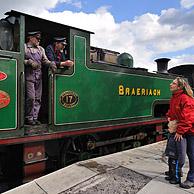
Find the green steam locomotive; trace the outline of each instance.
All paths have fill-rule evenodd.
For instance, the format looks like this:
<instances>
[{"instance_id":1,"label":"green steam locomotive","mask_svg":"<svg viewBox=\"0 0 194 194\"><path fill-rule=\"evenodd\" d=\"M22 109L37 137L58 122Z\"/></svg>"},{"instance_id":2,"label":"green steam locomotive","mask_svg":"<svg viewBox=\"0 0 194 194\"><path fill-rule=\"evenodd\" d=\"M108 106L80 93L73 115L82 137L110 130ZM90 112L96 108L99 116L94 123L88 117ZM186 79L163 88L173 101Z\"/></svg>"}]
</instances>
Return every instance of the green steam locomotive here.
<instances>
[{"instance_id":1,"label":"green steam locomotive","mask_svg":"<svg viewBox=\"0 0 194 194\"><path fill-rule=\"evenodd\" d=\"M125 52L121 54L110 50L93 47L90 46L90 36L92 32L53 22L15 11L6 12L7 17L0 20L0 170L3 177L14 177L24 182L41 175L77 161L126 149L161 140L163 137L163 130L166 123L165 114L168 108L170 93L168 87L174 76L168 74L164 71L159 71L152 74L143 68L133 68L133 57ZM42 32L41 46L45 47L51 42L53 37L58 36L67 37L68 46L66 52L68 58L74 61L74 67L69 69L63 68L58 68L54 75L49 69L42 69L43 75L43 87L42 104L39 116L42 125L32 126L24 124L25 96L24 61L24 50L25 36L28 31L33 31L38 30ZM157 59L158 64L160 68L167 63L168 59Z\"/></svg>"}]
</instances>

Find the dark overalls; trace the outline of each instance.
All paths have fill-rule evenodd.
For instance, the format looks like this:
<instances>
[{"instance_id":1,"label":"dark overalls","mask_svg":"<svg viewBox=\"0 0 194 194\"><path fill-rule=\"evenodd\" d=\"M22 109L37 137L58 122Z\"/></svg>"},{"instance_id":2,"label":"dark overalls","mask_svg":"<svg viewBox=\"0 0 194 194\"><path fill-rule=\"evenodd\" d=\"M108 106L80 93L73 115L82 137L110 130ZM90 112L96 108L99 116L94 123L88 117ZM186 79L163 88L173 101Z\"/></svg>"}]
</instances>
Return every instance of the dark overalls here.
<instances>
[{"instance_id":1,"label":"dark overalls","mask_svg":"<svg viewBox=\"0 0 194 194\"><path fill-rule=\"evenodd\" d=\"M171 133L173 134L170 134L168 140L166 148L165 153L168 157L169 171L169 177L170 183L175 183L173 184L180 183L181 181L181 169L183 166L185 162L186 150L186 138L182 137L184 138L180 141L175 141L174 136L175 138L175 133Z\"/></svg>"},{"instance_id":2,"label":"dark overalls","mask_svg":"<svg viewBox=\"0 0 194 194\"><path fill-rule=\"evenodd\" d=\"M26 60L31 59L37 63L41 65L40 66L38 69L34 70L33 70L31 66L25 66L25 78L26 86L25 91L26 91L25 110L25 119L29 121L37 120L41 104L42 86L42 74L41 70L42 58L42 49L41 51L40 47L35 47L35 48L29 45L26 45L25 48L25 58Z\"/></svg>"}]
</instances>

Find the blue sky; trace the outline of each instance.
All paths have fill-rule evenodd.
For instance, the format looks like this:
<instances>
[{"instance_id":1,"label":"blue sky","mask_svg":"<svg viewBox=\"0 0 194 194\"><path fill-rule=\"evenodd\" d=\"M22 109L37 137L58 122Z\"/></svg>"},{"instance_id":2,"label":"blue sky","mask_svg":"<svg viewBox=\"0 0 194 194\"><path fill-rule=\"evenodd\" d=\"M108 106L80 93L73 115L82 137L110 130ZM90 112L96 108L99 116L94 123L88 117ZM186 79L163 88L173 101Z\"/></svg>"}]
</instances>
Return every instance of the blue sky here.
<instances>
[{"instance_id":1,"label":"blue sky","mask_svg":"<svg viewBox=\"0 0 194 194\"><path fill-rule=\"evenodd\" d=\"M92 13L100 7L103 6L107 6L109 11L110 12L111 12L114 17L116 22L120 22L124 20L131 20L136 16L138 16L144 14L148 12L155 14L160 14L161 10L171 8L179 8L181 3L177 0L122 0L124 1L118 0L83 0L81 4L81 8L69 3L58 3L55 8L50 9L51 12L56 12L65 10L69 10L74 12L78 12L82 11L86 13Z\"/></svg>"},{"instance_id":2,"label":"blue sky","mask_svg":"<svg viewBox=\"0 0 194 194\"><path fill-rule=\"evenodd\" d=\"M109 0L27 0L1 0L0 15L12 9L34 15L43 18L87 30L94 32L95 34L91 36L91 45L120 52L128 52L133 56L136 67L143 67L147 68L151 71L156 71L156 66L153 60L160 57L166 57L171 58L170 67L182 64L194 63L194 0Z\"/></svg>"}]
</instances>

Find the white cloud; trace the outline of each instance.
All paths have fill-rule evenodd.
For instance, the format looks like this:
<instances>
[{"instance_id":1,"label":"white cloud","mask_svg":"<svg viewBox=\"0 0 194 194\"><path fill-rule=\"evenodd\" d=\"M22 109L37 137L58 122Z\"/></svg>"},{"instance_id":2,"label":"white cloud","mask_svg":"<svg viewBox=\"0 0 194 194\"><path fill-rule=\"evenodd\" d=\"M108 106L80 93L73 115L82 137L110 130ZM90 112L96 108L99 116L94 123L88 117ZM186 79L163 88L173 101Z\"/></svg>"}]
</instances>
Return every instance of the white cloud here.
<instances>
[{"instance_id":1,"label":"white cloud","mask_svg":"<svg viewBox=\"0 0 194 194\"><path fill-rule=\"evenodd\" d=\"M135 63L135 66L142 66L151 70L156 70L156 66L153 60L158 56L162 56L162 53L173 52L179 51L185 49L194 45L194 28L191 21L194 19L194 14L182 13L181 18L177 16L181 13L177 9L162 10L161 15L157 15L149 13L143 15L135 18L133 21L124 21L120 23L116 23L111 13L107 11L108 7L100 7L95 13L91 14L87 14L82 12L76 13L66 11L58 13L54 13L44 12L41 17L49 18L56 21L71 25L91 31L95 31L95 35L92 35L92 45L95 46L109 49L121 52L127 52L133 55ZM58 19L61 18L61 21Z\"/></svg>"},{"instance_id":2,"label":"white cloud","mask_svg":"<svg viewBox=\"0 0 194 194\"><path fill-rule=\"evenodd\" d=\"M181 2L180 2L182 7L186 8L187 9L188 9L194 6L194 0L181 0Z\"/></svg>"},{"instance_id":3,"label":"white cloud","mask_svg":"<svg viewBox=\"0 0 194 194\"><path fill-rule=\"evenodd\" d=\"M92 35L91 41L91 45L121 52L126 52L131 53L137 66L142 66L142 64L146 64L145 67L153 70L157 67L154 68L155 65L149 65L151 60L153 64L152 59L151 59L154 53L153 51L148 49L145 43L151 40L152 35L149 35L149 32L144 32L147 30L146 26L142 27L142 23L146 21L146 15L143 21L139 20L133 22L125 21L119 24L115 22L114 18L111 13L107 12L105 8L99 8L96 12L92 14L88 14L81 12L75 13L68 11L61 12L57 13L53 13L45 12L38 16L69 25L95 32L95 35ZM150 23L148 21L147 26L150 26ZM148 36L142 36L142 34L146 34ZM150 14L151 18L153 16ZM149 31L152 32L152 30Z\"/></svg>"},{"instance_id":4,"label":"white cloud","mask_svg":"<svg viewBox=\"0 0 194 194\"><path fill-rule=\"evenodd\" d=\"M40 2L40 0L14 0L16 1L10 0L1 0L0 12L1 14L0 16L2 17L4 13L11 10L15 10L19 11L24 12L35 15L45 11L45 10L50 9L55 7L58 1L59 0L45 0Z\"/></svg>"},{"instance_id":5,"label":"white cloud","mask_svg":"<svg viewBox=\"0 0 194 194\"><path fill-rule=\"evenodd\" d=\"M3 17L3 14L8 11L13 10L15 10L23 12L30 14L36 15L44 12L55 7L58 3L65 3L70 4L76 7L81 9L82 8L82 4L80 0L42 0L44 1L36 0L0 0L1 4L0 9L0 17Z\"/></svg>"}]
</instances>

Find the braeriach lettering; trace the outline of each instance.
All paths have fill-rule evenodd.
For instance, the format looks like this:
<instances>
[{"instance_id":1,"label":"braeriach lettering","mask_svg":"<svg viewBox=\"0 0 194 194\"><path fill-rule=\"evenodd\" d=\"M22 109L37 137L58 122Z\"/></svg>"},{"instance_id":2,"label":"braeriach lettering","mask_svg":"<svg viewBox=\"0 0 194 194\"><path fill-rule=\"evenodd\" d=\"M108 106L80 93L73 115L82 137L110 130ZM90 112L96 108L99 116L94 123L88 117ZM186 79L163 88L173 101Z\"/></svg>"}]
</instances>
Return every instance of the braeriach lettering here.
<instances>
[{"instance_id":1,"label":"braeriach lettering","mask_svg":"<svg viewBox=\"0 0 194 194\"><path fill-rule=\"evenodd\" d=\"M134 88L124 87L123 85L119 85L118 90L119 96L160 96L161 93L160 89L154 88L150 89L152 88Z\"/></svg>"}]
</instances>

